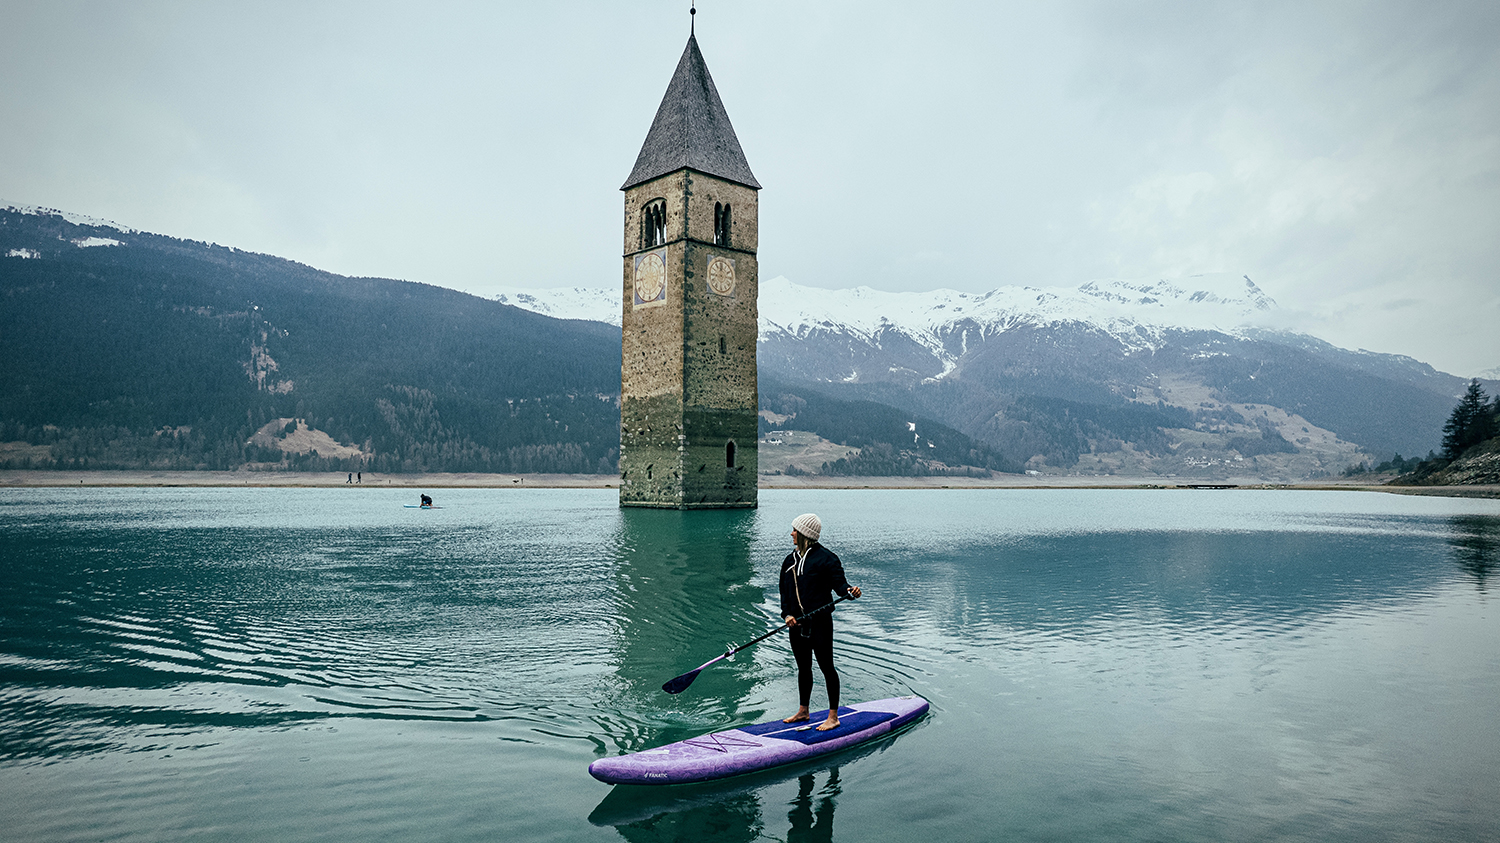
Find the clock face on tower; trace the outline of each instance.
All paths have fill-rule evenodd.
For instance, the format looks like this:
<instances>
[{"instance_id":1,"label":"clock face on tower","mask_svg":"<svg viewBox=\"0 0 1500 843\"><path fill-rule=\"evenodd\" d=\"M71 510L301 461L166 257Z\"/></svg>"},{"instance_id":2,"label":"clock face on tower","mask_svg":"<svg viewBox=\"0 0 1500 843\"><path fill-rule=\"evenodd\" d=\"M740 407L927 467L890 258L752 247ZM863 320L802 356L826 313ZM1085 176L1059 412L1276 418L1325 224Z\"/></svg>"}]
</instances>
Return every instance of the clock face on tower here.
<instances>
[{"instance_id":1,"label":"clock face on tower","mask_svg":"<svg viewBox=\"0 0 1500 843\"><path fill-rule=\"evenodd\" d=\"M666 268L663 251L657 251L638 256L635 261L633 304L638 307L665 303L666 295Z\"/></svg>"},{"instance_id":2,"label":"clock face on tower","mask_svg":"<svg viewBox=\"0 0 1500 843\"><path fill-rule=\"evenodd\" d=\"M723 296L728 296L733 293L736 281L733 260L720 256L716 256L710 259L708 266L708 284L713 293Z\"/></svg>"}]
</instances>

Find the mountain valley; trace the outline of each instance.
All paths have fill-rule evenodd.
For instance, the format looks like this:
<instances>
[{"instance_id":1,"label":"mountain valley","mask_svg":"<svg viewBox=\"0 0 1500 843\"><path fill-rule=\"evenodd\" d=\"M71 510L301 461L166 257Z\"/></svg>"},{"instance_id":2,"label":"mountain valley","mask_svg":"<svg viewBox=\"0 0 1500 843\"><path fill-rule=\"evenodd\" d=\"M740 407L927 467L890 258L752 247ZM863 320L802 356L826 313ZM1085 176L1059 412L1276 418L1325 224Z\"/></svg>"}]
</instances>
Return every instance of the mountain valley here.
<instances>
[{"instance_id":1,"label":"mountain valley","mask_svg":"<svg viewBox=\"0 0 1500 843\"><path fill-rule=\"evenodd\" d=\"M0 373L0 466L14 468L171 468L614 473L618 451L619 293L602 286L547 290L508 289L492 300L412 282L339 276L279 258L141 232L44 208L0 208L0 348L13 364ZM999 287L986 293L822 290L775 278L761 284L759 353L763 472L967 476L992 472L1293 480L1337 474L1351 465L1424 454L1439 446L1444 419L1467 382L1407 357L1347 350L1283 328L1276 304L1248 278L1226 274L1143 281L1097 280L1072 288Z\"/></svg>"}]
</instances>

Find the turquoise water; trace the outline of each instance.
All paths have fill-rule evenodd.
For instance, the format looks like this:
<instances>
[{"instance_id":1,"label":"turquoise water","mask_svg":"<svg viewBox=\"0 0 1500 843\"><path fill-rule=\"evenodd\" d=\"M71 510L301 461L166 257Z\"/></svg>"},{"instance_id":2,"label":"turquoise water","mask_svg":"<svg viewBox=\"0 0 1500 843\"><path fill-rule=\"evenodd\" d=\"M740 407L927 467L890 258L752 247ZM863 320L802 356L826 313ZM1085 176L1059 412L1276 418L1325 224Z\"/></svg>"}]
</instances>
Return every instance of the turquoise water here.
<instances>
[{"instance_id":1,"label":"turquoise water","mask_svg":"<svg viewBox=\"0 0 1500 843\"><path fill-rule=\"evenodd\" d=\"M1500 622L1491 579L1500 564L1500 502L1359 493L1248 491L763 491L759 511L683 513L617 509L611 490L437 490L439 510L403 509L416 493L374 489L0 489L0 838L31 841L718 840L1411 840L1500 838L1494 784L1500 764ZM932 713L908 733L816 765L689 789L608 788L586 775L590 760L791 712L796 688L790 657L779 637L708 669L679 697L662 694L660 683L775 625L775 573L793 516L811 509L865 597L838 610L839 659L846 701L916 693L933 701Z\"/></svg>"}]
</instances>

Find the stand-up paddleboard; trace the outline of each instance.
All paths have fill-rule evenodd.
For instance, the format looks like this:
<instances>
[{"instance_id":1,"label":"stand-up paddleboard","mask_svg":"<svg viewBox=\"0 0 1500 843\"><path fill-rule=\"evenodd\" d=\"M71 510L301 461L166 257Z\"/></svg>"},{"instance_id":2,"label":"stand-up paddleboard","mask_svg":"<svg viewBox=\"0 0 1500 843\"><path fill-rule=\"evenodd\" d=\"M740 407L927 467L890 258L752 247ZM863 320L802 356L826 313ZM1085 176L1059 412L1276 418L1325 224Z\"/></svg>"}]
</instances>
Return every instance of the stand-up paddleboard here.
<instances>
[{"instance_id":1,"label":"stand-up paddleboard","mask_svg":"<svg viewBox=\"0 0 1500 843\"><path fill-rule=\"evenodd\" d=\"M777 720L708 734L653 749L595 760L588 769L596 779L611 784L676 784L707 781L762 770L843 750L889 733L914 721L928 710L929 702L917 695L839 707L840 726L829 731L817 731L815 727L826 719L827 710L813 713L808 722L788 724Z\"/></svg>"},{"instance_id":2,"label":"stand-up paddleboard","mask_svg":"<svg viewBox=\"0 0 1500 843\"><path fill-rule=\"evenodd\" d=\"M441 506L431 505L419 505L407 504L402 506L406 508L417 508L427 510L442 508Z\"/></svg>"}]
</instances>

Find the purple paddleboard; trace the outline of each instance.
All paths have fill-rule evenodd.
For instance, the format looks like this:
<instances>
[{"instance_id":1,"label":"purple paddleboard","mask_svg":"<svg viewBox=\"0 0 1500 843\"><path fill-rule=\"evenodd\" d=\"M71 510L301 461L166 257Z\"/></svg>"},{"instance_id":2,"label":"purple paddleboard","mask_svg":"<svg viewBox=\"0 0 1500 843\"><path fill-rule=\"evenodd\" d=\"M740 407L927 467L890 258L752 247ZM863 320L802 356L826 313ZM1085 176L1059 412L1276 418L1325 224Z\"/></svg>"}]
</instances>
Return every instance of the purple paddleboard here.
<instances>
[{"instance_id":1,"label":"purple paddleboard","mask_svg":"<svg viewBox=\"0 0 1500 843\"><path fill-rule=\"evenodd\" d=\"M809 722L789 724L777 720L708 734L653 749L598 759L588 769L597 780L612 784L676 784L707 781L757 771L847 749L905 726L927 711L930 703L917 695L841 706L839 710L840 727L820 732L814 728L826 718L826 710L813 713Z\"/></svg>"}]
</instances>

